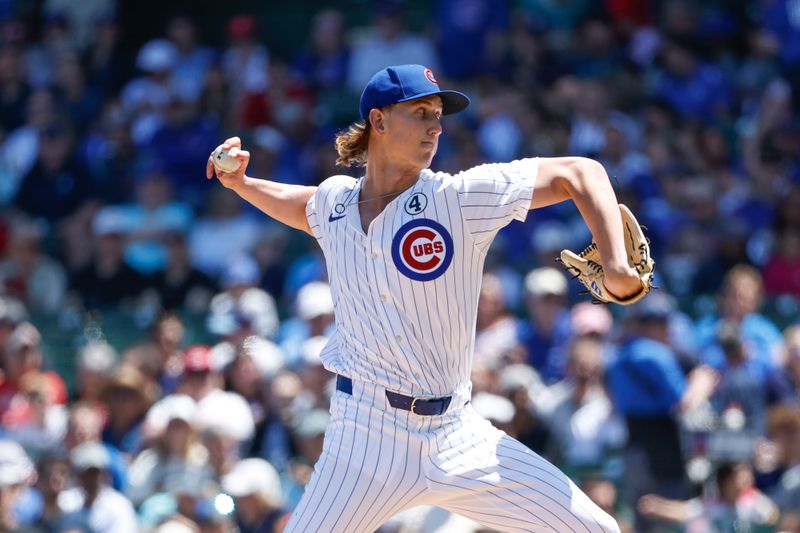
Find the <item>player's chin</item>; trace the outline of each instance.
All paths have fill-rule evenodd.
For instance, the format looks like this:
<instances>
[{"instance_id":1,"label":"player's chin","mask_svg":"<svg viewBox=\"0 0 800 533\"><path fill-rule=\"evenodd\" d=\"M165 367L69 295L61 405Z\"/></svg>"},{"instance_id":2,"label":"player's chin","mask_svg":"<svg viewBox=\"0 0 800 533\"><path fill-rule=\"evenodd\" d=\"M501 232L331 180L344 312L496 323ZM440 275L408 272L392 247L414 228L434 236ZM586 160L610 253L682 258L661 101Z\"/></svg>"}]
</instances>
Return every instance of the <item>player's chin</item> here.
<instances>
[{"instance_id":1,"label":"player's chin","mask_svg":"<svg viewBox=\"0 0 800 533\"><path fill-rule=\"evenodd\" d=\"M420 155L420 159L425 162L426 162L426 166L430 164L437 152L437 146L433 144L423 144L423 149Z\"/></svg>"}]
</instances>

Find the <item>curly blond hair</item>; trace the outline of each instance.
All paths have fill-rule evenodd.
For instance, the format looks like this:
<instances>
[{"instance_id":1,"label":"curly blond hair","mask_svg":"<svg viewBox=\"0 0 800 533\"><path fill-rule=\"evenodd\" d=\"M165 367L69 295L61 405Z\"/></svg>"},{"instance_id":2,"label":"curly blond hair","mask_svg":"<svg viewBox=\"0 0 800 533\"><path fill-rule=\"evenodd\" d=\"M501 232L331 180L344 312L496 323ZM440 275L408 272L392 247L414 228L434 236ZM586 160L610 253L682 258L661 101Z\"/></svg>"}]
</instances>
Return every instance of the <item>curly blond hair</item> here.
<instances>
[{"instance_id":1,"label":"curly blond hair","mask_svg":"<svg viewBox=\"0 0 800 533\"><path fill-rule=\"evenodd\" d=\"M341 132L336 136L335 141L336 148L339 155L335 164L346 167L351 167L355 166L360 167L366 166L368 149L369 135L369 123L363 120L350 125L346 131Z\"/></svg>"}]
</instances>

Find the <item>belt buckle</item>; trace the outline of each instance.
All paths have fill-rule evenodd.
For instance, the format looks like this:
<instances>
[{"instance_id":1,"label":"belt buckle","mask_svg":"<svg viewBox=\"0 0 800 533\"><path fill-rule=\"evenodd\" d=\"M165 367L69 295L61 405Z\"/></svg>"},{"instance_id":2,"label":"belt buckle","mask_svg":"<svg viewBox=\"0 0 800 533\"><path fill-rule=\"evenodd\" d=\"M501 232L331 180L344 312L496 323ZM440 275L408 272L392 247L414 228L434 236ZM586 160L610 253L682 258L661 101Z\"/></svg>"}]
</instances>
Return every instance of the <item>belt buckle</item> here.
<instances>
[{"instance_id":1,"label":"belt buckle","mask_svg":"<svg viewBox=\"0 0 800 533\"><path fill-rule=\"evenodd\" d=\"M412 399L412 401L410 409L411 413L416 415L421 416L420 414L415 411L416 404L419 399L415 397L415 398Z\"/></svg>"}]
</instances>

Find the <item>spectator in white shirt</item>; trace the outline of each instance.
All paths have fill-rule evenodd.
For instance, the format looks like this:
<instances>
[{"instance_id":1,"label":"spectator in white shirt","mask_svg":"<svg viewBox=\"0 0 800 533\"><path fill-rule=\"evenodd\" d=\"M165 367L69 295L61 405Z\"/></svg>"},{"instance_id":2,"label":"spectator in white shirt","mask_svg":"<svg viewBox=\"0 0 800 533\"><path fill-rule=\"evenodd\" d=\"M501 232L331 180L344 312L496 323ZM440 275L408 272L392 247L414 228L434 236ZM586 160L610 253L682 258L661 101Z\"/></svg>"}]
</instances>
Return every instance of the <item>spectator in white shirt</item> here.
<instances>
[{"instance_id":1,"label":"spectator in white shirt","mask_svg":"<svg viewBox=\"0 0 800 533\"><path fill-rule=\"evenodd\" d=\"M438 67L438 63L433 45L428 38L410 32L406 29L400 2L388 1L378 3L373 19L372 30L361 38L357 38L351 54L348 85L358 95L375 72L389 65L414 63L425 65L436 72Z\"/></svg>"},{"instance_id":2,"label":"spectator in white shirt","mask_svg":"<svg viewBox=\"0 0 800 533\"><path fill-rule=\"evenodd\" d=\"M70 462L79 485L61 493L58 498L59 506L64 514L60 522L60 529L76 529L98 533L137 533L138 529L135 512L131 502L107 483L107 469L110 464L110 454L99 442L89 442L76 447L70 454Z\"/></svg>"},{"instance_id":3,"label":"spectator in white shirt","mask_svg":"<svg viewBox=\"0 0 800 533\"><path fill-rule=\"evenodd\" d=\"M613 412L613 406L603 387L602 344L595 336L576 337L570 344L566 378L552 385L541 397L536 406L539 413L549 426L558 449L563 456L563 462L567 467L582 468L600 467L606 453L623 445L626 437L625 425Z\"/></svg>"}]
</instances>

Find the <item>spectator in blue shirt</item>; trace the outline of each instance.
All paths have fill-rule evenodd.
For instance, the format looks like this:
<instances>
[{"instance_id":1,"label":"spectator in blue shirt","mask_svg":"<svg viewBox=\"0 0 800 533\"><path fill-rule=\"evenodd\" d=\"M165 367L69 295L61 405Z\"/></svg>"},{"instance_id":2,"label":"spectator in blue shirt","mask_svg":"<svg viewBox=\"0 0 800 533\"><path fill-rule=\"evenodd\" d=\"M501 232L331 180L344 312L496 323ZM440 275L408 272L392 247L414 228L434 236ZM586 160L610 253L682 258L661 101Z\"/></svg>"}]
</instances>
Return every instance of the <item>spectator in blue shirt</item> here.
<instances>
[{"instance_id":1,"label":"spectator in blue shirt","mask_svg":"<svg viewBox=\"0 0 800 533\"><path fill-rule=\"evenodd\" d=\"M800 58L800 19L797 4L794 0L768 0L760 2L757 15L763 37L771 40L781 62L787 67L795 69Z\"/></svg>"},{"instance_id":2,"label":"spectator in blue shirt","mask_svg":"<svg viewBox=\"0 0 800 533\"><path fill-rule=\"evenodd\" d=\"M609 388L614 405L626 420L629 436L626 452L626 484L634 501L643 494L654 491L662 496L676 498L686 497L688 489L676 415L694 408L707 400L716 385L717 375L711 368L701 366L693 370L687 379L679 364L677 354L669 344L669 319L677 310L674 300L666 294L655 292L633 307L628 326L628 335L619 348L618 354L607 370Z\"/></svg>"},{"instance_id":3,"label":"spectator in blue shirt","mask_svg":"<svg viewBox=\"0 0 800 533\"><path fill-rule=\"evenodd\" d=\"M525 279L526 303L529 320L521 324L518 333L518 342L522 344L528 353L528 363L539 372L545 382L553 383L565 377L566 363L566 347L569 337L569 311L566 306L567 280L561 272L551 267L541 267L528 273Z\"/></svg>"},{"instance_id":4,"label":"spectator in blue shirt","mask_svg":"<svg viewBox=\"0 0 800 533\"><path fill-rule=\"evenodd\" d=\"M700 62L687 48L674 42L666 45L663 52L664 69L655 81L655 96L663 100L679 115L684 119L706 123L711 122L720 115L730 110L733 95L731 83L722 69L713 64Z\"/></svg>"},{"instance_id":5,"label":"spectator in blue shirt","mask_svg":"<svg viewBox=\"0 0 800 533\"><path fill-rule=\"evenodd\" d=\"M747 354L737 326L732 324L722 324L719 329L718 341L726 357L726 368L721 374L720 384L714 395L713 402L716 412L724 419L731 410L739 410L744 418L741 429L752 437L762 436L766 426L766 392L762 382L754 377L746 368Z\"/></svg>"},{"instance_id":6,"label":"spectator in blue shirt","mask_svg":"<svg viewBox=\"0 0 800 533\"><path fill-rule=\"evenodd\" d=\"M497 49L498 31L508 26L508 7L506 2L489 0L439 0L434 12L438 34L437 45L442 64L443 73L449 77L459 79L482 74L497 67L499 57L492 57L492 51Z\"/></svg>"},{"instance_id":7,"label":"spectator in blue shirt","mask_svg":"<svg viewBox=\"0 0 800 533\"><path fill-rule=\"evenodd\" d=\"M143 441L142 422L147 411L152 404L157 392L156 387L134 366L126 364L118 367L110 382L104 390L103 399L108 409L108 416L105 429L102 434L103 442L113 446L128 457L132 457L142 450Z\"/></svg>"},{"instance_id":8,"label":"spectator in blue shirt","mask_svg":"<svg viewBox=\"0 0 800 533\"><path fill-rule=\"evenodd\" d=\"M767 385L766 398L769 405L779 404L800 407L800 325L789 326L784 332L785 346L785 353L782 366L777 368L770 374Z\"/></svg>"},{"instance_id":9,"label":"spectator in blue shirt","mask_svg":"<svg viewBox=\"0 0 800 533\"><path fill-rule=\"evenodd\" d=\"M697 325L697 338L702 362L722 371L727 365L724 352L718 341L718 333L721 326L728 323L738 326L741 338L747 352L747 360L744 365L748 372L763 384L772 369L776 367L782 355L782 337L779 329L771 320L757 312L761 304L763 285L760 273L753 267L741 264L732 268L725 277L720 293L720 311L718 316L709 316L700 320Z\"/></svg>"},{"instance_id":10,"label":"spectator in blue shirt","mask_svg":"<svg viewBox=\"0 0 800 533\"><path fill-rule=\"evenodd\" d=\"M197 161L205 158L209 147L213 147L219 130L213 120L200 114L198 103L177 92L173 92L169 95L164 111L164 121L162 126L154 131L151 141L145 146L148 154L170 179L174 185L178 199L197 205L201 205L204 192L196 183L195 166Z\"/></svg>"},{"instance_id":11,"label":"spectator in blue shirt","mask_svg":"<svg viewBox=\"0 0 800 533\"><path fill-rule=\"evenodd\" d=\"M686 378L678 362L677 356L669 344L668 321L670 316L676 310L670 298L659 294L653 294L635 308L631 317L630 334L621 345L617 357L611 364L609 370L609 383L617 408L627 417L654 417L671 416L686 389Z\"/></svg>"},{"instance_id":12,"label":"spectator in blue shirt","mask_svg":"<svg viewBox=\"0 0 800 533\"><path fill-rule=\"evenodd\" d=\"M341 11L332 8L321 11L315 15L310 33L308 45L298 53L293 65L295 71L303 80L307 84L319 91L336 91L340 89L346 84L350 57L350 50L347 44L345 31L346 27L344 15Z\"/></svg>"},{"instance_id":13,"label":"spectator in blue shirt","mask_svg":"<svg viewBox=\"0 0 800 533\"><path fill-rule=\"evenodd\" d=\"M192 101L198 100L204 87L208 71L215 58L215 53L212 48L203 44L199 38L196 23L190 16L178 15L169 21L166 32L169 39L175 47L176 55L175 62L171 75L171 85L185 98Z\"/></svg>"},{"instance_id":14,"label":"spectator in blue shirt","mask_svg":"<svg viewBox=\"0 0 800 533\"><path fill-rule=\"evenodd\" d=\"M73 156L74 135L67 123L61 122L47 125L41 133L40 146L38 158L21 183L14 202L16 206L31 217L44 219L50 222L56 222L71 214L94 193L90 190L90 184L83 169L77 162ZM41 193L48 190L48 194Z\"/></svg>"}]
</instances>

